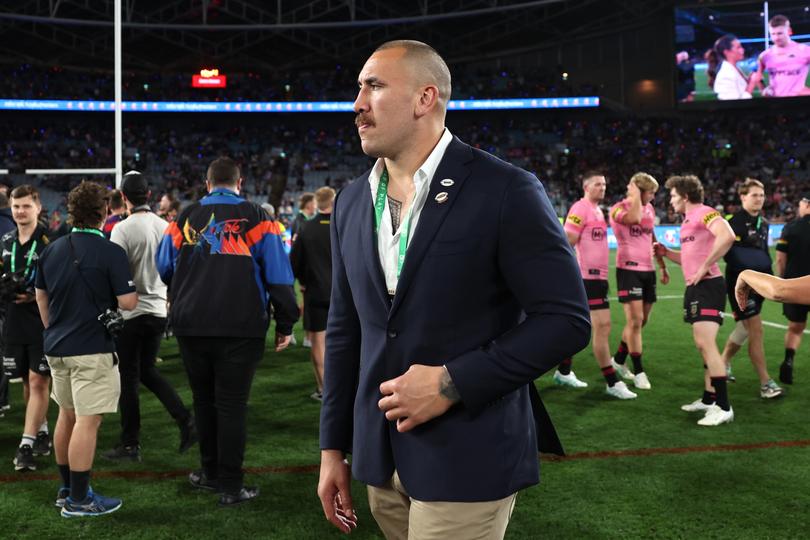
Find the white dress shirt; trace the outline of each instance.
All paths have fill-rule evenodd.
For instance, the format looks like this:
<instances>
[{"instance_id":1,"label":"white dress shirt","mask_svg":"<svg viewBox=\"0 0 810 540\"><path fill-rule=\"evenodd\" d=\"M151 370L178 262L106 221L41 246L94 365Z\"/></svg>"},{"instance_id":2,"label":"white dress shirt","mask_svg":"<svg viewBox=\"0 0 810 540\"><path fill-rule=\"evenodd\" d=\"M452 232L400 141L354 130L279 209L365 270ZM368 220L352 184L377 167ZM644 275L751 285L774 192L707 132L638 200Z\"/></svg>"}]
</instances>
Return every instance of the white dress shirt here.
<instances>
[{"instance_id":1,"label":"white dress shirt","mask_svg":"<svg viewBox=\"0 0 810 540\"><path fill-rule=\"evenodd\" d=\"M749 99L753 96L746 90L748 82L735 65L727 61L723 61L716 75L713 88L719 100Z\"/></svg>"},{"instance_id":2,"label":"white dress shirt","mask_svg":"<svg viewBox=\"0 0 810 540\"><path fill-rule=\"evenodd\" d=\"M432 179L453 137L446 127L443 134L431 153L422 165L418 168L413 177L415 188L413 202L408 211L410 218L410 234L408 238L409 247L417 227L419 217L426 201ZM399 243L401 234L404 233L402 225L408 222L407 216L401 216L399 228L396 232L392 231L391 210L386 196L385 207L377 238L378 249L387 289L390 295L395 294L398 282L397 268L399 255ZM372 196L372 200L376 200L380 177L384 169L384 159L380 158L374 165L368 179Z\"/></svg>"}]
</instances>

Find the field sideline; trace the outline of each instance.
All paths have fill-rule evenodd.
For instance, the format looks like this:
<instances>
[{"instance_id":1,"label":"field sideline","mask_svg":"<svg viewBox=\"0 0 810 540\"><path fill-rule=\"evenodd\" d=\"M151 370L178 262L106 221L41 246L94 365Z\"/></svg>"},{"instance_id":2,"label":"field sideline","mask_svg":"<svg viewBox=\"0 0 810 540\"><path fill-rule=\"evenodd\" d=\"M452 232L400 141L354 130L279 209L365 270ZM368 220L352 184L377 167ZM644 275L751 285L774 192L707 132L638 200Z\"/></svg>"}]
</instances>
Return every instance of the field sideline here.
<instances>
[{"instance_id":1,"label":"field sideline","mask_svg":"<svg viewBox=\"0 0 810 540\"><path fill-rule=\"evenodd\" d=\"M788 387L784 398L768 402L759 398L757 380L743 350L733 363L737 382L730 385L730 396L737 418L732 424L708 429L695 425L700 416L681 412L679 406L701 396L702 364L692 343L690 329L681 321L683 281L679 267L670 264L672 283L658 288L660 299L645 330L644 362L653 388L632 401L622 402L605 397L601 376L589 348L575 358L573 370L591 386L580 391L554 386L548 374L536 382L570 457L563 459L541 459L542 483L521 493L506 537L512 539L557 538L583 539L656 538L802 538L810 528L806 494L810 479L810 428L806 419L810 401L810 339L806 339L796 357L795 385ZM224 538L321 539L342 537L323 518L316 494L318 453L318 404L309 398L314 386L307 350L299 346L278 354L268 352L255 379L251 398L246 465L248 483L262 487L259 499L239 509L216 509L214 495L192 491L184 474L197 464L196 447L186 455L177 455L178 431L152 394L142 393L143 463L114 464L97 457L93 486L101 493L124 498L122 509L111 516L81 520L62 520L53 504L58 476L52 458L39 458L40 470L30 475L15 473L11 464L22 426L21 386L12 384L12 408L0 422L0 508L3 538L121 538ZM161 370L174 381L187 404L191 397L173 339L163 343ZM353 495L361 524L351 538L381 538L368 509L364 488L355 483ZM776 377L783 353L781 328L764 328L770 372ZM113 446L118 434L118 415L109 415L100 430L99 453ZM613 331L610 348L615 349L621 329L621 306L612 300ZM776 324L785 324L780 305L766 303L762 318ZM728 318L720 332L720 348L734 325ZM57 412L53 404L49 413L52 429ZM611 290L616 293L611 269Z\"/></svg>"}]
</instances>

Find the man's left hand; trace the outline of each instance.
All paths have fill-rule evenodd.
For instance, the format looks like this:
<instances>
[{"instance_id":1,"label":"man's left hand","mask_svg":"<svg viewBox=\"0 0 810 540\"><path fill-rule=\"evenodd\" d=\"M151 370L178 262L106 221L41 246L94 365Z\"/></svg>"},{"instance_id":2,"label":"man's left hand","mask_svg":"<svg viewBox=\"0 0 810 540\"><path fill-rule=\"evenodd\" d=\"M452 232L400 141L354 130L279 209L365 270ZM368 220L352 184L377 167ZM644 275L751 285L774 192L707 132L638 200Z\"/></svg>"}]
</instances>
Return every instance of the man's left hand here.
<instances>
[{"instance_id":1,"label":"man's left hand","mask_svg":"<svg viewBox=\"0 0 810 540\"><path fill-rule=\"evenodd\" d=\"M380 386L380 390L384 397L378 403L379 408L384 411L387 419L392 421L397 420L397 431L406 432L417 426L443 414L455 403L460 399L447 370L442 366L429 366L416 364L411 366L406 373L396 378L383 382Z\"/></svg>"},{"instance_id":2,"label":"man's left hand","mask_svg":"<svg viewBox=\"0 0 810 540\"><path fill-rule=\"evenodd\" d=\"M709 268L702 264L698 269L693 276L686 280L686 285L690 286L698 283L708 274Z\"/></svg>"}]
</instances>

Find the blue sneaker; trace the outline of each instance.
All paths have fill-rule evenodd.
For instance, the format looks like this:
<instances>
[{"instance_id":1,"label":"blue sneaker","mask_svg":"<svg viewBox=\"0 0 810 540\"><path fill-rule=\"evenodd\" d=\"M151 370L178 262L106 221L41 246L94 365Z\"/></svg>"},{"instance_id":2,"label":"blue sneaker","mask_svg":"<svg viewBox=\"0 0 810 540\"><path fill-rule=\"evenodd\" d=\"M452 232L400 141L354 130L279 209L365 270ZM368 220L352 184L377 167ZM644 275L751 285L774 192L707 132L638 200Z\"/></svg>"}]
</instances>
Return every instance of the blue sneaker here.
<instances>
[{"instance_id":1,"label":"blue sneaker","mask_svg":"<svg viewBox=\"0 0 810 540\"><path fill-rule=\"evenodd\" d=\"M97 516L111 513L119 509L122 505L122 499L110 498L89 491L85 500L77 503L73 501L71 497L67 497L61 512L62 517L68 518L75 517L82 517Z\"/></svg>"},{"instance_id":2,"label":"blue sneaker","mask_svg":"<svg viewBox=\"0 0 810 540\"><path fill-rule=\"evenodd\" d=\"M63 508L66 500L70 493L70 488L66 487L60 487L57 493L57 497L55 502L55 506L59 508Z\"/></svg>"}]
</instances>

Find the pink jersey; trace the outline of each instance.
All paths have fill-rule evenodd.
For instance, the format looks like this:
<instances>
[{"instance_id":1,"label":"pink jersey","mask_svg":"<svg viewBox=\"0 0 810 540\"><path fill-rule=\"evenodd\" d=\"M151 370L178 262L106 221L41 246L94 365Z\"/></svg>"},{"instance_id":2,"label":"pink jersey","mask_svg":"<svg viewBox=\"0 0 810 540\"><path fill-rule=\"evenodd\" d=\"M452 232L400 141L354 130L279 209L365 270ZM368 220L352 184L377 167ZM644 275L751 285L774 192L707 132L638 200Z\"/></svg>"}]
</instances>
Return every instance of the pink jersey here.
<instances>
[{"instance_id":1,"label":"pink jersey","mask_svg":"<svg viewBox=\"0 0 810 540\"><path fill-rule=\"evenodd\" d=\"M641 223L628 225L618 222L627 214L630 207L630 199L625 199L612 207L610 214L610 223L617 241L617 268L635 271L653 271L652 252L652 240L654 231L655 215L654 209L650 203L642 207Z\"/></svg>"},{"instance_id":2,"label":"pink jersey","mask_svg":"<svg viewBox=\"0 0 810 540\"><path fill-rule=\"evenodd\" d=\"M583 280L608 280L608 270L609 252L607 240L607 224L603 213L599 206L583 198L575 203L569 211L564 227L567 232L578 234L579 239L576 245L577 259Z\"/></svg>"},{"instance_id":3,"label":"pink jersey","mask_svg":"<svg viewBox=\"0 0 810 540\"><path fill-rule=\"evenodd\" d=\"M810 63L810 46L793 41L788 47L783 48L772 46L761 55L760 60L769 76L769 84L775 97L799 96L805 87Z\"/></svg>"},{"instance_id":4,"label":"pink jersey","mask_svg":"<svg viewBox=\"0 0 810 540\"><path fill-rule=\"evenodd\" d=\"M700 205L687 212L680 229L681 253L681 264L685 280L692 277L711 252L714 244L715 236L709 229L709 225L717 219L723 219L719 212L706 205ZM709 268L709 273L704 276L703 280L718 277L722 275L716 262Z\"/></svg>"}]
</instances>

